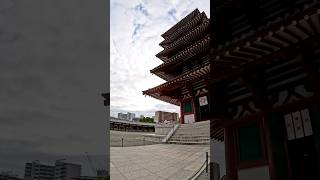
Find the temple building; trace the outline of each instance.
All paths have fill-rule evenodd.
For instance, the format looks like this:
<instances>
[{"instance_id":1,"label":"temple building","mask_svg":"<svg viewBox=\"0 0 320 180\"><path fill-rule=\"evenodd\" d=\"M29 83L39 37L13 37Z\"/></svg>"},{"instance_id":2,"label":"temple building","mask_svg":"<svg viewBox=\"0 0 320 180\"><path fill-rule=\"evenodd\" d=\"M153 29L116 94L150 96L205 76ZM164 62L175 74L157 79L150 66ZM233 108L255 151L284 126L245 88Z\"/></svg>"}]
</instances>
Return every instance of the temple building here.
<instances>
[{"instance_id":1,"label":"temple building","mask_svg":"<svg viewBox=\"0 0 320 180\"><path fill-rule=\"evenodd\" d=\"M163 63L150 71L166 81L165 83L145 91L142 93L163 101L180 106L181 112L180 123L189 123L210 120L211 148L214 156L215 149L215 142L223 142L225 151L226 179L231 180L285 180L320 179L320 112L320 5L319 0L215 0L211 2L210 24L204 12L200 13L197 9L188 15L161 36L165 39L159 44L165 49L156 55Z\"/></svg>"},{"instance_id":2,"label":"temple building","mask_svg":"<svg viewBox=\"0 0 320 180\"><path fill-rule=\"evenodd\" d=\"M157 111L155 112L154 121L156 123L164 123L169 122L173 123L178 121L178 113L170 112L161 111Z\"/></svg>"},{"instance_id":3,"label":"temple building","mask_svg":"<svg viewBox=\"0 0 320 180\"><path fill-rule=\"evenodd\" d=\"M180 123L189 123L207 120L207 116L209 111L209 107L207 95L208 91L207 86L210 68L209 59L210 39L209 24L209 20L204 12L201 12L197 9L196 9L188 15L164 33L161 35L164 39L160 44L164 49L155 56L164 62L150 71L166 81L165 83L142 92L144 95L148 95L157 99L179 106L181 110L181 114Z\"/></svg>"},{"instance_id":4,"label":"temple building","mask_svg":"<svg viewBox=\"0 0 320 180\"><path fill-rule=\"evenodd\" d=\"M211 122L211 137L213 141L223 141L225 146L226 172L228 180L287 180L320 179L320 84L320 43L319 39L320 27L320 4L318 0L214 0L211 4L211 17L210 74L208 88L210 94L209 101L209 118ZM211 147L214 153L215 146L214 142Z\"/></svg>"}]
</instances>

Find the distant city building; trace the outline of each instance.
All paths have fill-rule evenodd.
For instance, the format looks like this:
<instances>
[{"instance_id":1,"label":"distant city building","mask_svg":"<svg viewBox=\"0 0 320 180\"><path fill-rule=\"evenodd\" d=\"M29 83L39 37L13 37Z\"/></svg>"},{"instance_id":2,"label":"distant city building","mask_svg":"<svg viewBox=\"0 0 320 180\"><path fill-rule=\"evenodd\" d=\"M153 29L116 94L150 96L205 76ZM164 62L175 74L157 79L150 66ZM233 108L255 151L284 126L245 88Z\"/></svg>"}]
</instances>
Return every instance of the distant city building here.
<instances>
[{"instance_id":1,"label":"distant city building","mask_svg":"<svg viewBox=\"0 0 320 180\"><path fill-rule=\"evenodd\" d=\"M109 176L109 172L105 169L98 169L97 172L97 177L100 178L108 177Z\"/></svg>"},{"instance_id":2,"label":"distant city building","mask_svg":"<svg viewBox=\"0 0 320 180\"><path fill-rule=\"evenodd\" d=\"M178 121L178 113L167 112L163 111L156 111L155 114L154 118L154 122L158 123L169 122L174 122Z\"/></svg>"},{"instance_id":3,"label":"distant city building","mask_svg":"<svg viewBox=\"0 0 320 180\"><path fill-rule=\"evenodd\" d=\"M128 119L127 114L122 113L118 113L118 118L120 119L127 120Z\"/></svg>"},{"instance_id":4,"label":"distant city building","mask_svg":"<svg viewBox=\"0 0 320 180\"><path fill-rule=\"evenodd\" d=\"M14 176L0 174L0 180L22 180L24 179Z\"/></svg>"},{"instance_id":5,"label":"distant city building","mask_svg":"<svg viewBox=\"0 0 320 180\"><path fill-rule=\"evenodd\" d=\"M19 178L18 175L14 174L13 173L12 171L8 171L6 172L1 172L0 175L0 180L22 180L22 178Z\"/></svg>"},{"instance_id":6,"label":"distant city building","mask_svg":"<svg viewBox=\"0 0 320 180\"><path fill-rule=\"evenodd\" d=\"M97 177L85 176L79 176L77 177L71 177L70 180L97 180L98 178Z\"/></svg>"},{"instance_id":7,"label":"distant city building","mask_svg":"<svg viewBox=\"0 0 320 180\"><path fill-rule=\"evenodd\" d=\"M54 180L62 180L71 179L73 177L80 177L81 175L81 165L78 164L68 163L65 162L60 160L57 160L55 163Z\"/></svg>"},{"instance_id":8,"label":"distant city building","mask_svg":"<svg viewBox=\"0 0 320 180\"><path fill-rule=\"evenodd\" d=\"M31 163L26 163L25 166L25 172L24 179L27 180L53 180L54 172L54 166L46 165L39 162L41 161L34 161Z\"/></svg>"},{"instance_id":9,"label":"distant city building","mask_svg":"<svg viewBox=\"0 0 320 180\"><path fill-rule=\"evenodd\" d=\"M133 113L128 112L127 115L128 115L128 119L129 121L133 121L133 118L135 118L135 114Z\"/></svg>"},{"instance_id":10,"label":"distant city building","mask_svg":"<svg viewBox=\"0 0 320 180\"><path fill-rule=\"evenodd\" d=\"M132 121L139 122L141 118L136 118L138 117L132 119L134 120Z\"/></svg>"},{"instance_id":11,"label":"distant city building","mask_svg":"<svg viewBox=\"0 0 320 180\"><path fill-rule=\"evenodd\" d=\"M135 114L133 113L127 112L127 114L122 113L118 113L118 118L121 119L131 121L133 121L134 117L135 119Z\"/></svg>"},{"instance_id":12,"label":"distant city building","mask_svg":"<svg viewBox=\"0 0 320 180\"><path fill-rule=\"evenodd\" d=\"M54 165L46 165L39 162L41 161L34 161L31 163L26 163L25 168L25 175L24 179L27 180L68 180L73 178L74 177L80 177L81 175L81 165L71 163L67 163L62 160L57 160ZM2 180L1 177L0 180Z\"/></svg>"}]
</instances>

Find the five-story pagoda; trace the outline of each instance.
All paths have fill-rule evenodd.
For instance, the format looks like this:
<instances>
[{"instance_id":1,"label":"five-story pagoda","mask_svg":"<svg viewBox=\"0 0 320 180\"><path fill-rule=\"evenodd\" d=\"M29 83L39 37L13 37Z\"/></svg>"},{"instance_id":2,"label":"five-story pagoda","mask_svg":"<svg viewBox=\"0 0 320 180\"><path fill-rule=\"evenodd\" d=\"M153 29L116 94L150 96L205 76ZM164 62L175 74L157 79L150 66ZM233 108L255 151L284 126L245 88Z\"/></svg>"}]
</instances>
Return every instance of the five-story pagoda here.
<instances>
[{"instance_id":1,"label":"five-story pagoda","mask_svg":"<svg viewBox=\"0 0 320 180\"><path fill-rule=\"evenodd\" d=\"M210 36L209 35L209 20L204 12L200 12L196 9L188 15L164 33L161 35L164 39L160 44L164 49L156 55L163 63L150 71L152 73L167 81L166 82L153 88L143 91L143 95L148 95L157 99L176 105L180 106L181 112L181 123L190 123L205 120L208 114L209 109L208 100L207 79L210 70L209 57Z\"/></svg>"}]
</instances>

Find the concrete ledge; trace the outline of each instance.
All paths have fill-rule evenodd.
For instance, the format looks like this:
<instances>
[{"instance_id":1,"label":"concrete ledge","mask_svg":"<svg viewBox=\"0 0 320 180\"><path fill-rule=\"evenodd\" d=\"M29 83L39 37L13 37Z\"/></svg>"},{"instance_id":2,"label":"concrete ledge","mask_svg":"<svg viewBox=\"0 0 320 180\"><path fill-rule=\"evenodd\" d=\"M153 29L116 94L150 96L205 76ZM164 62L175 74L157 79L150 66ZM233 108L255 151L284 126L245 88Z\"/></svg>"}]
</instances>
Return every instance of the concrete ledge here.
<instances>
[{"instance_id":1,"label":"concrete ledge","mask_svg":"<svg viewBox=\"0 0 320 180\"><path fill-rule=\"evenodd\" d=\"M161 143L163 138L166 136L164 135L150 134L144 134L143 136L145 141L154 142L156 142Z\"/></svg>"}]
</instances>

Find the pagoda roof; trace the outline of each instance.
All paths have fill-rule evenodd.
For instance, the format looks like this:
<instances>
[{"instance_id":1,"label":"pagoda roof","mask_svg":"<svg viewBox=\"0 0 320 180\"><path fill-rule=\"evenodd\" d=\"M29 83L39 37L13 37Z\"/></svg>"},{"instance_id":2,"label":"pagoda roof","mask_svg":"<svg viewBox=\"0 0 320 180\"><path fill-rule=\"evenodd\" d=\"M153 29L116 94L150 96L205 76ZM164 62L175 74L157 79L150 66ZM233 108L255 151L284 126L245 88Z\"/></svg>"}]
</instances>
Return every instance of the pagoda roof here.
<instances>
[{"instance_id":1,"label":"pagoda roof","mask_svg":"<svg viewBox=\"0 0 320 180\"><path fill-rule=\"evenodd\" d=\"M160 43L158 44L160 45L166 49L170 43L171 43L180 37L184 34L189 31L195 27L204 20L208 20L204 12L202 12L194 17L194 18L189 21L184 25L174 31L171 35L167 37Z\"/></svg>"},{"instance_id":2,"label":"pagoda roof","mask_svg":"<svg viewBox=\"0 0 320 180\"><path fill-rule=\"evenodd\" d=\"M164 33L161 36L165 38L172 34L175 30L179 28L192 19L197 15L201 13L199 11L196 7L196 9L190 13L185 17L182 19L177 23L169 29Z\"/></svg>"},{"instance_id":3,"label":"pagoda roof","mask_svg":"<svg viewBox=\"0 0 320 180\"><path fill-rule=\"evenodd\" d=\"M210 35L208 35L203 38L197 41L188 47L178 53L172 57L162 64L151 70L149 71L157 75L157 71L158 72L168 67L169 66L174 64L178 62L182 62L193 57L198 54L205 51L205 50L209 49L210 43Z\"/></svg>"},{"instance_id":4,"label":"pagoda roof","mask_svg":"<svg viewBox=\"0 0 320 180\"><path fill-rule=\"evenodd\" d=\"M198 79L199 77L203 77L204 75L208 75L210 71L210 64L208 64L197 69L181 75L169 81L150 89L143 91L143 95L148 95L155 98L172 104L179 105L178 100L162 94L162 91L167 89L178 88L185 85L185 83Z\"/></svg>"},{"instance_id":5,"label":"pagoda roof","mask_svg":"<svg viewBox=\"0 0 320 180\"><path fill-rule=\"evenodd\" d=\"M205 19L201 24L193 29L183 36L182 36L167 46L167 48L157 54L156 57L162 59L163 56L164 55L173 51L176 49L184 46L187 45L196 40L204 34L209 28L209 19ZM168 60L168 58L162 60L166 61Z\"/></svg>"},{"instance_id":6,"label":"pagoda roof","mask_svg":"<svg viewBox=\"0 0 320 180\"><path fill-rule=\"evenodd\" d=\"M262 63L267 60L278 54L283 50L288 49L298 43L314 38L318 38L320 33L320 5L309 9L306 9L302 12L286 19L279 19L278 23L274 23L265 29L253 33L249 33L240 39L234 39L230 42L227 42L215 49L211 49L211 64L214 66L218 66L222 65L230 70L240 70L251 64Z\"/></svg>"},{"instance_id":7,"label":"pagoda roof","mask_svg":"<svg viewBox=\"0 0 320 180\"><path fill-rule=\"evenodd\" d=\"M154 98L168 103L179 106L180 104L180 102L176 99L170 98L172 97L160 95L160 93L156 92L157 93L147 94L150 96Z\"/></svg>"}]
</instances>

